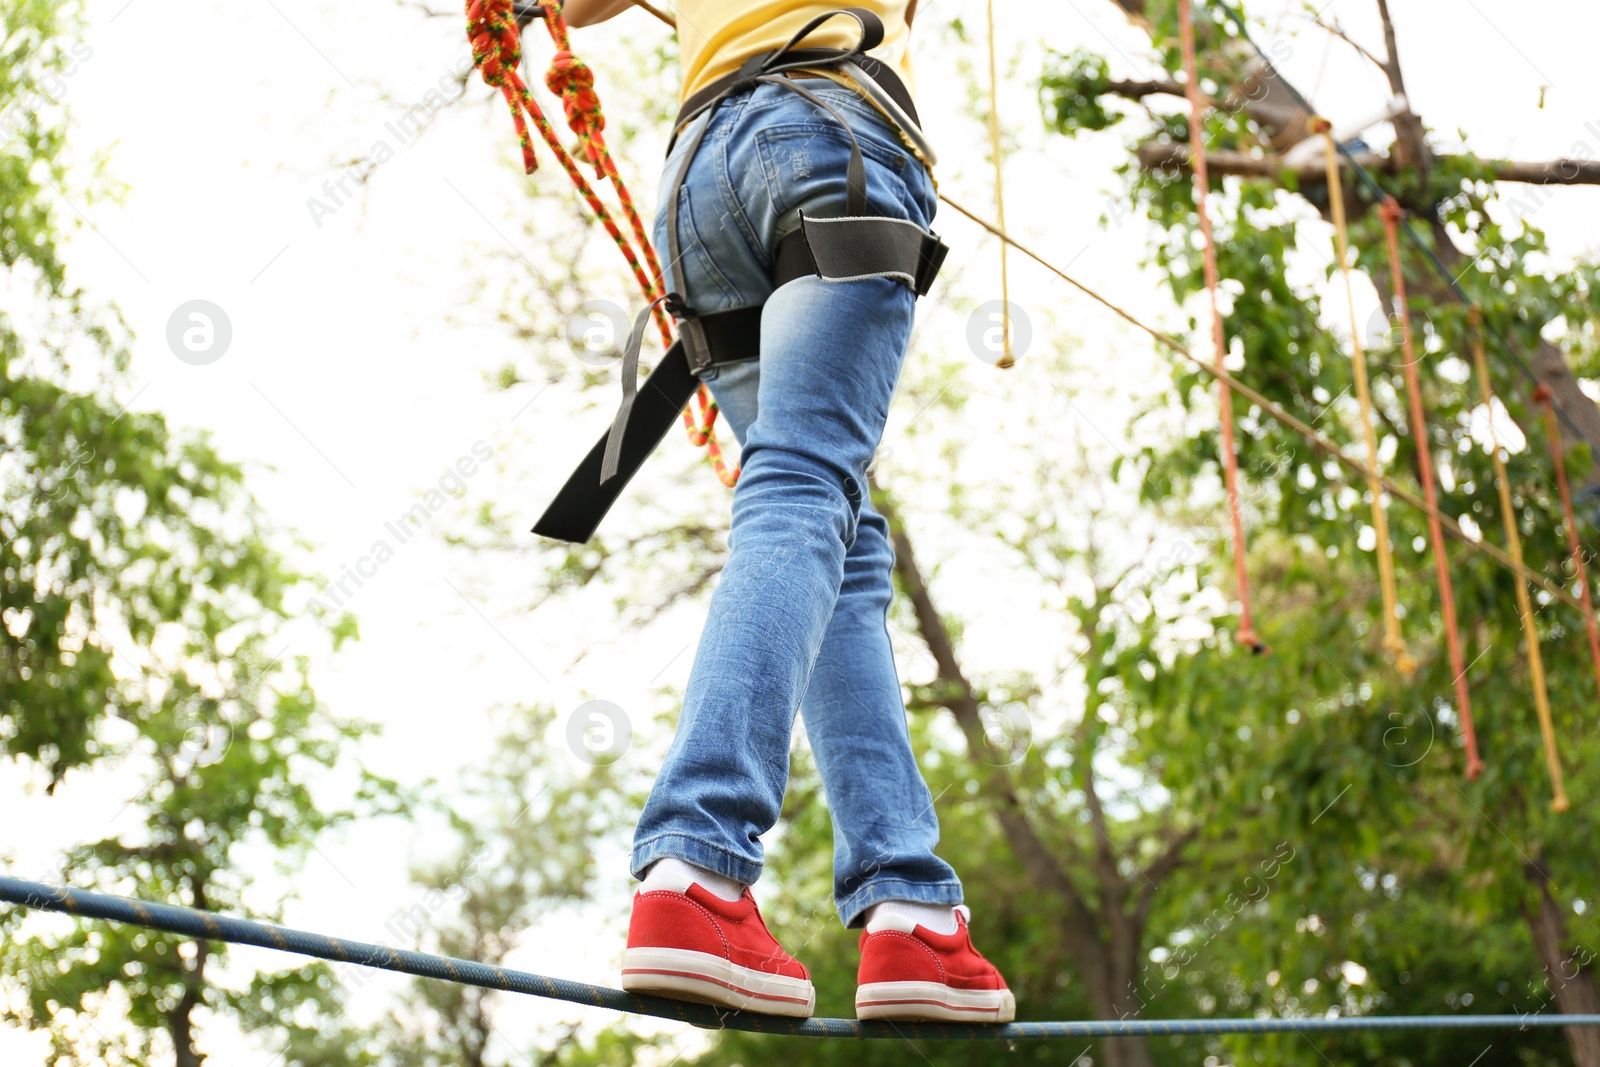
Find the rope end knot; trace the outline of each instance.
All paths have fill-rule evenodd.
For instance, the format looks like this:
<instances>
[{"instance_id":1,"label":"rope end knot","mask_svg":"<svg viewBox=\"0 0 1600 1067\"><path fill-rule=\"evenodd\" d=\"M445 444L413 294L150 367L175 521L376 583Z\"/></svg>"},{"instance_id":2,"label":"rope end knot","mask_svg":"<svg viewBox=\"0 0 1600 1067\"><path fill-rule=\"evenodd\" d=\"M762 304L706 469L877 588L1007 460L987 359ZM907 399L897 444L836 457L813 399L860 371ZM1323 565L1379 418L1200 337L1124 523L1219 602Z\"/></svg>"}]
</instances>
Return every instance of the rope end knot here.
<instances>
[{"instance_id":1,"label":"rope end knot","mask_svg":"<svg viewBox=\"0 0 1600 1067\"><path fill-rule=\"evenodd\" d=\"M560 49L553 56L546 77L546 84L550 91L561 97L568 126L577 136L584 155L603 174L603 154L605 149L602 135L605 119L598 96L594 90L594 73L588 65L568 50Z\"/></svg>"}]
</instances>

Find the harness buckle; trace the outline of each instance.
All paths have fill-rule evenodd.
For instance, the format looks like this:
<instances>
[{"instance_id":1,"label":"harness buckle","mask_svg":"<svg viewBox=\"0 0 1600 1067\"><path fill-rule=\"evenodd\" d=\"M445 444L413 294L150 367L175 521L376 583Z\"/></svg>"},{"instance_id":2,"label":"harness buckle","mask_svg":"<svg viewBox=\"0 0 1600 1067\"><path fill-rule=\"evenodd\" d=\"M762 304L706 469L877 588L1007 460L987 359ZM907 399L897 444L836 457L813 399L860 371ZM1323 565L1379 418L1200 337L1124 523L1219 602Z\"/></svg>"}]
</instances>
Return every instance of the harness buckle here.
<instances>
[{"instance_id":1,"label":"harness buckle","mask_svg":"<svg viewBox=\"0 0 1600 1067\"><path fill-rule=\"evenodd\" d=\"M918 297L927 295L949 252L949 246L936 234L926 230L922 237L919 253L919 263L912 288Z\"/></svg>"}]
</instances>

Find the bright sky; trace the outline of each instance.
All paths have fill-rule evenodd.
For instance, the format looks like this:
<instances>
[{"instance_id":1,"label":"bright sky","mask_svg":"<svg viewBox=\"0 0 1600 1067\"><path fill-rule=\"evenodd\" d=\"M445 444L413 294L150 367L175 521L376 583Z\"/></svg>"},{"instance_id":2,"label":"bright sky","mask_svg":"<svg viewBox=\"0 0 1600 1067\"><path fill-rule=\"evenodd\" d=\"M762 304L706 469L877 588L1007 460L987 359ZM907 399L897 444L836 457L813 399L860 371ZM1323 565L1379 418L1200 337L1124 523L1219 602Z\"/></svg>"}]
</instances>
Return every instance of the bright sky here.
<instances>
[{"instance_id":1,"label":"bright sky","mask_svg":"<svg viewBox=\"0 0 1600 1067\"><path fill-rule=\"evenodd\" d=\"M76 283L118 305L138 334L127 403L213 437L223 454L252 464L252 487L275 522L314 544L313 565L332 580L386 537L386 524L418 503L465 457L493 456L463 480L465 491L367 580L353 601L364 638L334 659L309 620L292 631L290 654L314 654L318 691L338 713L380 721L386 733L359 753L376 771L412 782L430 774L445 782L488 752L490 707L513 701L548 701L564 712L593 697L615 701L646 731L654 686L682 687L700 622L697 610L678 611L643 633L608 633L606 613L527 610L531 576L501 556L494 566L441 542L471 508L492 500L527 525L606 418L570 382L497 391L483 377L508 359L532 364L474 290L484 263L505 271L507 244L537 263L539 242L528 234L508 115L474 79L467 104L443 111L420 138L392 125L407 105L424 102L468 60L459 12L429 19L399 5L302 0L89 0L89 55L68 79L64 98L78 124L72 145L82 161L101 151L128 192L122 202L59 202L62 217L85 223L67 250ZM1436 130L1462 130L1477 150L1531 159L1600 154L1600 109L1592 92L1593 42L1600 37L1600 8L1572 0L1544 5L1537 22L1514 0L1394 3L1413 105ZM1138 224L1101 227L1101 215L1115 213L1121 131L1076 146L1042 138L1033 87L1043 49L1105 51L1117 76L1151 75L1141 36L1104 0L1000 2L1000 54L1015 59L1000 111L1020 147L1008 162L1008 218L1019 237L1151 320L1180 321L1138 262L1147 236ZM290 923L380 941L386 919L418 898L406 867L443 846L399 826L329 838L294 879ZM955 13L951 0L922 7L918 103L944 159L942 188L987 215L992 195L980 127L959 115L961 79L937 76L962 54L930 25ZM1262 3L1287 76L1338 122L1375 112L1385 97L1379 73L1292 14L1301 4ZM23 874L46 871L62 846L110 831L133 785L125 772L84 779L50 800L33 793L10 810L8 849ZM1102 352L1129 381L1159 366L1148 347L1031 265L1012 257L1013 299L1050 327L1035 336L1071 335L1091 362ZM594 916L613 925L597 938L546 930L513 960L523 967L612 985L627 876L619 855ZM1600 189L1553 190L1537 211L1558 262L1600 251ZM229 349L208 366L181 361L167 344L169 318L193 299L217 304L232 325ZM995 246L947 210L939 225L955 247L949 271L974 302L996 297ZM661 35L664 29L640 12L575 37L605 87L629 76L615 65L617 34ZM319 220L307 206L381 141L391 151L368 183ZM580 1014L562 1007L522 1004L500 1014L504 1040L525 1048L543 1023ZM213 1026L205 1047L230 1065L269 1067L274 1058L249 1039ZM1371 48L1381 47L1368 0L1330 0L1322 11ZM43 1062L43 1039L0 1030L0 1057L10 1064ZM1115 446L1129 407L1112 394L1097 405L1093 428ZM969 656L993 664L1006 646L1004 626L974 627ZM356 995L357 1013L378 1011L398 981L380 977ZM653 206L652 158L623 161L642 200ZM560 188L566 180L548 158L533 182ZM243 949L237 968L291 962ZM981 7L961 14L981 34ZM974 358L963 374L996 374ZM981 61L981 38L963 56Z\"/></svg>"}]
</instances>

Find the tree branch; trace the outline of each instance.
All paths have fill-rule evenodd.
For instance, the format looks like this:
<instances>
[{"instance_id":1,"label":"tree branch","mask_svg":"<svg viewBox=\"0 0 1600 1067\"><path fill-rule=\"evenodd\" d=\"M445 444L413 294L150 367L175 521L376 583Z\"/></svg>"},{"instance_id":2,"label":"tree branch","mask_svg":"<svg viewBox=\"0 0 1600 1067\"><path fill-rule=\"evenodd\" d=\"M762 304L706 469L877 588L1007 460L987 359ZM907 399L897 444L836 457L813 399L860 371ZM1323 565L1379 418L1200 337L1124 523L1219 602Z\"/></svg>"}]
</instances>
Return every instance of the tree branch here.
<instances>
[{"instance_id":1,"label":"tree branch","mask_svg":"<svg viewBox=\"0 0 1600 1067\"><path fill-rule=\"evenodd\" d=\"M1335 24L1324 23L1319 17L1314 15L1311 20L1314 24L1331 35L1341 40L1387 74L1389 70L1388 65L1362 45L1357 42Z\"/></svg>"},{"instance_id":2,"label":"tree branch","mask_svg":"<svg viewBox=\"0 0 1600 1067\"><path fill-rule=\"evenodd\" d=\"M1490 171L1489 180L1537 184L1600 185L1600 160L1567 157L1543 162L1523 161L1476 161ZM1207 152L1207 165L1211 173L1266 178L1278 181L1293 179L1300 187L1325 184L1325 168L1321 161L1288 167L1278 155L1261 155L1225 150ZM1152 170L1176 168L1188 171L1189 147L1174 142L1148 141L1138 146L1137 155L1142 167ZM1366 170L1391 174L1398 167L1392 158L1376 153L1356 153L1356 159ZM1349 163L1341 156L1338 163L1345 172L1350 172Z\"/></svg>"},{"instance_id":3,"label":"tree branch","mask_svg":"<svg viewBox=\"0 0 1600 1067\"><path fill-rule=\"evenodd\" d=\"M1140 100L1147 96L1156 95L1168 95L1181 98L1185 96L1185 87L1180 83L1171 79L1158 80L1111 80L1106 87L1107 91L1127 99Z\"/></svg>"},{"instance_id":4,"label":"tree branch","mask_svg":"<svg viewBox=\"0 0 1600 1067\"><path fill-rule=\"evenodd\" d=\"M1153 906L1155 896L1167 877L1187 861L1186 848L1199 836L1200 826L1192 826L1174 836L1160 854L1141 873L1143 881L1135 908L1135 921L1142 930Z\"/></svg>"}]
</instances>

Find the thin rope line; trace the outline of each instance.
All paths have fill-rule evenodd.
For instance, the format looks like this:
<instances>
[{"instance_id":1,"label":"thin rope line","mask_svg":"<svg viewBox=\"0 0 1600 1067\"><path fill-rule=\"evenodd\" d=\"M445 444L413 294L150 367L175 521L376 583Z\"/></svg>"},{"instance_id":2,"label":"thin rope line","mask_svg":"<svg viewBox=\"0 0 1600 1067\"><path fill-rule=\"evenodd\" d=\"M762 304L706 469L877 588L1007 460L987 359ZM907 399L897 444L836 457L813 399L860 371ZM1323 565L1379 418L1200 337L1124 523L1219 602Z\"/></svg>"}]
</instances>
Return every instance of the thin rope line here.
<instances>
[{"instance_id":1,"label":"thin rope line","mask_svg":"<svg viewBox=\"0 0 1600 1067\"><path fill-rule=\"evenodd\" d=\"M1215 369L1226 371L1227 341L1218 297L1219 273L1214 236L1208 212L1209 178L1204 140L1203 112L1192 20L1191 0L1180 0L1178 10L1187 96L1190 109L1189 137L1191 152L1194 198L1203 240L1203 267L1211 314ZM1240 601L1240 621L1236 641L1258 653L1266 651L1253 628L1246 545L1243 524L1231 390L1224 384L1218 384L1222 455L1232 537L1233 562Z\"/></svg>"},{"instance_id":2,"label":"thin rope line","mask_svg":"<svg viewBox=\"0 0 1600 1067\"><path fill-rule=\"evenodd\" d=\"M1557 812L1567 811L1570 806L1564 787L1561 763L1555 736L1537 627L1526 582L1518 581L1516 585L1517 604L1524 634L1537 715L1553 792L1552 809ZM1507 472L1494 423L1493 393L1482 336L1480 310L1475 306L1469 312L1473 361L1487 420L1497 488L1508 547L1513 558L1521 563L1523 559L1522 545Z\"/></svg>"},{"instance_id":3,"label":"thin rope line","mask_svg":"<svg viewBox=\"0 0 1600 1067\"><path fill-rule=\"evenodd\" d=\"M1379 207L1384 226L1395 312L1400 324L1404 375L1420 478L1426 502L1435 510L1438 506L1430 438L1422 401L1419 373L1396 224L1402 216L1400 204L1388 196ZM1447 547L1439 520L1430 513L1428 521L1431 548L1434 556L1449 655L1466 756L1465 772L1468 780L1476 780L1484 766L1479 754L1461 642Z\"/></svg>"},{"instance_id":4,"label":"thin rope line","mask_svg":"<svg viewBox=\"0 0 1600 1067\"><path fill-rule=\"evenodd\" d=\"M986 14L987 19L989 92L990 103L988 128L994 167L996 217L1000 226L1005 228L1002 145L999 119L998 86L994 15L994 0L987 0ZM1015 363L1012 342L1012 328L1009 293L1007 245L1002 241L999 248L1000 258L1000 278L1002 297L1002 318L1003 352L996 366L1003 369L1012 367Z\"/></svg>"},{"instance_id":5,"label":"thin rope line","mask_svg":"<svg viewBox=\"0 0 1600 1067\"><path fill-rule=\"evenodd\" d=\"M360 942L183 907L0 877L0 900L20 906L133 925L206 940L256 946L389 971L689 1023L700 1027L820 1038L968 1040L1000 1040L1249 1033L1453 1029L1508 1029L1600 1026L1600 1015L1483 1015L1144 1020L1138 1019L1056 1022L1024 1022L1001 1025L924 1022L878 1022L828 1018L803 1020L751 1013L725 1011L706 1005L644 995L466 960Z\"/></svg>"},{"instance_id":6,"label":"thin rope line","mask_svg":"<svg viewBox=\"0 0 1600 1067\"><path fill-rule=\"evenodd\" d=\"M1219 371L1192 353L1179 341L1145 324L1135 316L1063 271L1037 253L941 192L938 199L990 233L1008 242L1011 246L1187 361L1214 380L1224 382L1235 393L1246 398L1268 415L1303 438L1312 446L1355 473L1365 477L1367 466L1265 395L1225 371ZM1455 519L1435 508L1431 508L1415 493L1386 476L1380 476L1380 484L1394 497L1424 513L1438 518L1446 532L1473 551L1486 556L1508 570L1536 584L1552 597L1581 612L1583 606L1577 598L1489 542L1471 538ZM1334 479L1345 485L1351 484L1341 479Z\"/></svg>"}]
</instances>

